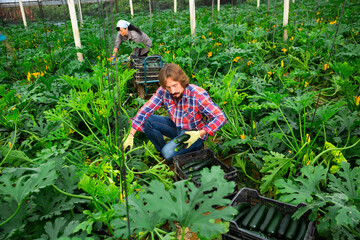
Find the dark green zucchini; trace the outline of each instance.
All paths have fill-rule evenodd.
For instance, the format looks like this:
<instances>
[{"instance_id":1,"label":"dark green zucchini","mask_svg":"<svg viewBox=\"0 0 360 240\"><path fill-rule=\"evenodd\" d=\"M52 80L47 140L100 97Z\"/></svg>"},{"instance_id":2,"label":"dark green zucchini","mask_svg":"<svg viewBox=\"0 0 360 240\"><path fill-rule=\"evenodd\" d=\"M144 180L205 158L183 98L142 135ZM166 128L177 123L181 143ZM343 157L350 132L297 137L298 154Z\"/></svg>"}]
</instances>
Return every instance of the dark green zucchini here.
<instances>
[{"instance_id":1,"label":"dark green zucchini","mask_svg":"<svg viewBox=\"0 0 360 240\"><path fill-rule=\"evenodd\" d=\"M196 165L191 167L192 169L192 171L196 171L200 170L205 167L211 164L211 160L207 160L205 161L204 161Z\"/></svg>"},{"instance_id":2,"label":"dark green zucchini","mask_svg":"<svg viewBox=\"0 0 360 240\"><path fill-rule=\"evenodd\" d=\"M234 221L238 223L239 226L240 221L249 213L251 209L250 206L248 208L242 209L243 210L239 211L239 213L234 219Z\"/></svg>"},{"instance_id":3,"label":"dark green zucchini","mask_svg":"<svg viewBox=\"0 0 360 240\"><path fill-rule=\"evenodd\" d=\"M204 161L205 160L198 160L194 161L191 161L184 164L183 164L181 168L184 169L182 170L188 169L192 166L196 165Z\"/></svg>"},{"instance_id":4,"label":"dark green zucchini","mask_svg":"<svg viewBox=\"0 0 360 240\"><path fill-rule=\"evenodd\" d=\"M267 227L270 223L274 216L275 216L276 210L275 206L271 206L267 212L266 216L265 216L264 220L259 229L261 232L265 232L265 231Z\"/></svg>"},{"instance_id":5,"label":"dark green zucchini","mask_svg":"<svg viewBox=\"0 0 360 240\"><path fill-rule=\"evenodd\" d=\"M189 139L190 137L191 136L187 134L183 134L174 139L174 142L177 143L181 143Z\"/></svg>"},{"instance_id":6,"label":"dark green zucchini","mask_svg":"<svg viewBox=\"0 0 360 240\"><path fill-rule=\"evenodd\" d=\"M296 237L295 240L303 240L305 237L306 232L308 227L308 223L306 221L302 220L301 220L299 224L299 229Z\"/></svg>"},{"instance_id":7,"label":"dark green zucchini","mask_svg":"<svg viewBox=\"0 0 360 240\"><path fill-rule=\"evenodd\" d=\"M294 239L297 233L299 226L299 220L297 220L291 219L290 225L289 226L286 232L285 237L287 240L291 240Z\"/></svg>"},{"instance_id":8,"label":"dark green zucchini","mask_svg":"<svg viewBox=\"0 0 360 240\"><path fill-rule=\"evenodd\" d=\"M279 227L278 232L279 237L284 237L285 234L290 224L291 220L291 215L289 214L287 214L282 220Z\"/></svg>"},{"instance_id":9,"label":"dark green zucchini","mask_svg":"<svg viewBox=\"0 0 360 240\"><path fill-rule=\"evenodd\" d=\"M282 219L282 214L278 211L277 210L273 218L270 222L266 230L267 233L272 236L276 235L278 229Z\"/></svg>"},{"instance_id":10,"label":"dark green zucchini","mask_svg":"<svg viewBox=\"0 0 360 240\"><path fill-rule=\"evenodd\" d=\"M260 226L266 215L267 211L267 209L265 205L261 204L260 208L259 209L251 220L248 227L251 230L258 230Z\"/></svg>"},{"instance_id":11,"label":"dark green zucchini","mask_svg":"<svg viewBox=\"0 0 360 240\"><path fill-rule=\"evenodd\" d=\"M201 174L200 172L202 171L198 170L196 171L190 171L186 174L189 176L193 176L193 177L198 175L202 175Z\"/></svg>"},{"instance_id":12,"label":"dark green zucchini","mask_svg":"<svg viewBox=\"0 0 360 240\"><path fill-rule=\"evenodd\" d=\"M251 220L255 215L258 210L259 210L262 205L260 203L256 204L253 208L252 207L250 211L242 221L241 224L244 228L247 228L249 225Z\"/></svg>"},{"instance_id":13,"label":"dark green zucchini","mask_svg":"<svg viewBox=\"0 0 360 240\"><path fill-rule=\"evenodd\" d=\"M239 203L235 206L234 207L238 212L239 214L243 209L250 208L250 206L251 206L249 202L243 202Z\"/></svg>"},{"instance_id":14,"label":"dark green zucchini","mask_svg":"<svg viewBox=\"0 0 360 240\"><path fill-rule=\"evenodd\" d=\"M202 175L200 173L199 175L193 176L191 176L191 180L198 181L200 181Z\"/></svg>"},{"instance_id":15,"label":"dark green zucchini","mask_svg":"<svg viewBox=\"0 0 360 240\"><path fill-rule=\"evenodd\" d=\"M176 152L177 152L187 147L187 144L183 143L180 143L179 146L178 144L174 150Z\"/></svg>"}]
</instances>

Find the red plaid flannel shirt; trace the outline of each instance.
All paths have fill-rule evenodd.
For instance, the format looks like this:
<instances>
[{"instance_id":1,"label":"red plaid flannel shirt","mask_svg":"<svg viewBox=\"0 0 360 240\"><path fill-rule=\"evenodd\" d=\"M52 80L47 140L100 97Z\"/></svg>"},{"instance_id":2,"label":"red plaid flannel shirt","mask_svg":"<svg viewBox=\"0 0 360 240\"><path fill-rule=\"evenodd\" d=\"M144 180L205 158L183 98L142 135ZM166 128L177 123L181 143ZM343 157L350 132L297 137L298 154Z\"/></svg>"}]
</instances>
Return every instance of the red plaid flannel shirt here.
<instances>
[{"instance_id":1,"label":"red plaid flannel shirt","mask_svg":"<svg viewBox=\"0 0 360 240\"><path fill-rule=\"evenodd\" d=\"M151 114L162 106L165 107L170 117L176 125L178 127L185 130L199 130L203 129L212 136L225 124L227 120L225 115L221 109L212 101L208 93L203 89L195 85L191 84L184 89L183 97L179 102L175 102L172 98L169 92L161 87L159 87L154 95L140 109L134 118L132 118L132 127L138 131L143 132L143 125L145 121ZM207 133L202 139L206 140L207 136Z\"/></svg>"}]
</instances>

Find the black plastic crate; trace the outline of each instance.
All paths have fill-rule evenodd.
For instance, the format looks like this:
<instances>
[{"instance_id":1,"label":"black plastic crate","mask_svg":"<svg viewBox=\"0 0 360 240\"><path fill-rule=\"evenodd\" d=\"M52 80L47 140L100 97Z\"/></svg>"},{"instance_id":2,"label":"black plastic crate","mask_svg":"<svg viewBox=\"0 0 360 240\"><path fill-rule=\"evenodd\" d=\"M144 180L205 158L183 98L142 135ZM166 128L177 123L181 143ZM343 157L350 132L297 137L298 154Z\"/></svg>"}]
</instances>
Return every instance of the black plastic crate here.
<instances>
[{"instance_id":1,"label":"black plastic crate","mask_svg":"<svg viewBox=\"0 0 360 240\"><path fill-rule=\"evenodd\" d=\"M186 154L175 156L173 158L174 164L175 176L176 180L180 180L187 179L190 177L182 170L182 166L186 163L211 159L211 166L220 166L221 168L225 173L225 174L224 178L229 181L233 181L237 184L238 174L237 169L232 166L228 166L221 161L215 157L215 155L213 151L209 149L204 149L199 151L191 152ZM191 180L196 186L200 186L201 182L199 181Z\"/></svg>"},{"instance_id":2,"label":"black plastic crate","mask_svg":"<svg viewBox=\"0 0 360 240\"><path fill-rule=\"evenodd\" d=\"M147 57L136 57L132 55L131 58L131 68L137 70L133 75L135 82L144 82L145 80L145 76L146 76L146 80L147 82L151 82L158 81L158 74L161 69L162 65L162 61L160 56L157 55L151 56L146 60L146 75L145 73L145 58Z\"/></svg>"},{"instance_id":3,"label":"black plastic crate","mask_svg":"<svg viewBox=\"0 0 360 240\"><path fill-rule=\"evenodd\" d=\"M287 214L292 214L296 212L300 207L307 206L303 203L298 204L297 206L285 203L275 200L261 196L256 190L248 188L242 188L236 195L232 200L231 206L236 207L239 203L246 202L250 203L253 206L259 203L269 207L274 206L283 216ZM255 240L278 239L273 237L268 237L264 234L258 234L255 232L239 227L237 223L231 220L230 225L229 232L222 235L222 239L249 240ZM316 231L315 222L309 222L308 225L304 240L311 240L315 239ZM310 211L306 212L301 218L307 222Z\"/></svg>"}]
</instances>

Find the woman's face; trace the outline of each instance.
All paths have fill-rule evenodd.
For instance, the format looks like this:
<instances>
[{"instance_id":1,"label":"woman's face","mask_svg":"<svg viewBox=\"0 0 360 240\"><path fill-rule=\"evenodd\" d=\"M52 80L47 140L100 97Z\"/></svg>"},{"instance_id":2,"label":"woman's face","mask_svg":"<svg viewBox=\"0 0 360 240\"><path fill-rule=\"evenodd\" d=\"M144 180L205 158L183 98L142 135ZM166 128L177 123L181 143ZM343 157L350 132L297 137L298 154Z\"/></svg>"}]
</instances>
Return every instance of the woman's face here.
<instances>
[{"instance_id":1,"label":"woman's face","mask_svg":"<svg viewBox=\"0 0 360 240\"><path fill-rule=\"evenodd\" d=\"M128 28L120 28L119 32L121 36L128 36Z\"/></svg>"}]
</instances>

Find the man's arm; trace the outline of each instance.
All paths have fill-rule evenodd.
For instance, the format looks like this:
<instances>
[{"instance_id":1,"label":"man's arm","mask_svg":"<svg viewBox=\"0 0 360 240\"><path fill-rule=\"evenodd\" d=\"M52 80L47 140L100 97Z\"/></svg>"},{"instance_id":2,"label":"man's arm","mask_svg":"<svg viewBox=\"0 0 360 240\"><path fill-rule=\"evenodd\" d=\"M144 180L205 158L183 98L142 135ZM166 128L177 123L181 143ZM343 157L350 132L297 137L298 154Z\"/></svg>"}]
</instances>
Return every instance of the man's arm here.
<instances>
[{"instance_id":1,"label":"man's arm","mask_svg":"<svg viewBox=\"0 0 360 240\"><path fill-rule=\"evenodd\" d=\"M199 108L200 112L206 116L210 121L201 129L205 131L205 132L214 137L214 133L220 129L227 121L226 117L222 110L213 102L207 92L205 92L199 96Z\"/></svg>"},{"instance_id":2,"label":"man's arm","mask_svg":"<svg viewBox=\"0 0 360 240\"><path fill-rule=\"evenodd\" d=\"M161 107L163 103L163 97L162 99L163 92L164 90L160 86L154 95L140 108L135 117L131 119L131 126L134 130L143 132L143 125L148 117L155 111ZM130 133L132 133L131 130Z\"/></svg>"}]
</instances>

